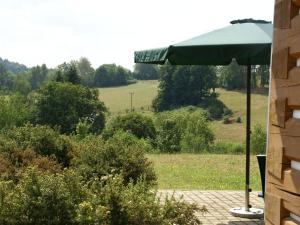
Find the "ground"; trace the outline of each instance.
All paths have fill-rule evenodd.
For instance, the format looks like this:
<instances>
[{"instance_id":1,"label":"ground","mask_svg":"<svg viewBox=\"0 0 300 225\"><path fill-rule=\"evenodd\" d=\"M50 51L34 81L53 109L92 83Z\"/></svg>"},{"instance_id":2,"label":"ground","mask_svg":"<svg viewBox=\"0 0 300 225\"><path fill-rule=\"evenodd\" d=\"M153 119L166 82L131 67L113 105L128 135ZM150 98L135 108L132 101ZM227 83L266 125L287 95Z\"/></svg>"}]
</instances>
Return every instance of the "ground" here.
<instances>
[{"instance_id":1,"label":"ground","mask_svg":"<svg viewBox=\"0 0 300 225\"><path fill-rule=\"evenodd\" d=\"M213 190L243 190L245 187L245 155L229 155L199 154L153 154L146 156L153 162L155 171L158 177L158 189L190 189ZM255 156L251 156L251 188L254 190L261 190L260 175L259 176L258 164Z\"/></svg>"},{"instance_id":2,"label":"ground","mask_svg":"<svg viewBox=\"0 0 300 225\"><path fill-rule=\"evenodd\" d=\"M167 155L161 154L157 155L153 154L148 156L150 160L154 163L155 170L158 176L158 187L162 189L183 189L240 190L244 189L245 165L245 155L207 155L189 154ZM126 112L130 110L130 92L134 92L133 99L133 105L136 111L147 110L151 105L152 99L157 95L158 81L140 81L135 84L126 86L100 89L100 98L107 105L112 115ZM216 136L216 141L243 143L245 138L245 113L246 97L245 93L236 91L227 91L222 89L215 90L220 94L219 98L233 111L233 118L241 117L242 123L225 124L221 121L212 121L212 127ZM260 93L252 94L252 125L259 123L266 127L268 98L266 92ZM252 156L251 163L251 187L255 190L260 190L260 179L257 162L255 156Z\"/></svg>"}]
</instances>

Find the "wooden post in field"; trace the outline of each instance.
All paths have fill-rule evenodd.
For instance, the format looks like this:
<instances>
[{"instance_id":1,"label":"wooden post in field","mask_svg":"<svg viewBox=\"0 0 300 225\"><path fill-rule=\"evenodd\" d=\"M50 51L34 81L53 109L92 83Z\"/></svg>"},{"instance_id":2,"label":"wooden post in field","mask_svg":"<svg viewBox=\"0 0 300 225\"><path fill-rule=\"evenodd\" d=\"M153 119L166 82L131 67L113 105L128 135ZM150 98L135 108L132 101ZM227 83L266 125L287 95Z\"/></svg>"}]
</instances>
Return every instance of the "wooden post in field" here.
<instances>
[{"instance_id":1,"label":"wooden post in field","mask_svg":"<svg viewBox=\"0 0 300 225\"><path fill-rule=\"evenodd\" d=\"M270 101L269 124L269 132L267 162L267 176L265 206L265 225L300 225L300 110L300 17L299 13L300 5L300 0L275 0L275 7L274 26L273 49L271 72L271 90Z\"/></svg>"}]
</instances>

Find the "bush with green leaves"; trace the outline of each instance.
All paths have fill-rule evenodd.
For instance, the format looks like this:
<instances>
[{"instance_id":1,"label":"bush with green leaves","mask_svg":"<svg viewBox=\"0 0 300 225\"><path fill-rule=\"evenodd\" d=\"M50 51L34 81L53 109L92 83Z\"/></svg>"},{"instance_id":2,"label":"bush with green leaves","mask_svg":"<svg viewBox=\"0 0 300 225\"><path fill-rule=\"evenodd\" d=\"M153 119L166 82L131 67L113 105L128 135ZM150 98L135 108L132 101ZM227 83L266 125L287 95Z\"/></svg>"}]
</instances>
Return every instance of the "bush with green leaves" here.
<instances>
[{"instance_id":1,"label":"bush with green leaves","mask_svg":"<svg viewBox=\"0 0 300 225\"><path fill-rule=\"evenodd\" d=\"M171 118L167 120L167 118L160 121L159 122L157 134L157 140L156 138L157 148L162 152L170 152L175 153L173 152L178 152L181 150L180 143L181 138L182 134L181 130L177 123L178 121L175 120Z\"/></svg>"},{"instance_id":2,"label":"bush with green leaves","mask_svg":"<svg viewBox=\"0 0 300 225\"><path fill-rule=\"evenodd\" d=\"M188 108L187 109L183 108L178 110L168 111L160 113L156 116L157 136L157 146L160 151L167 152L176 152L180 151L191 152L202 152L208 150L213 143L214 139L214 135L210 127L205 111L195 107L194 109Z\"/></svg>"},{"instance_id":3,"label":"bush with green leaves","mask_svg":"<svg viewBox=\"0 0 300 225\"><path fill-rule=\"evenodd\" d=\"M15 149L19 149L23 150L30 149L36 153L42 156L46 156L51 157L59 163L60 163L64 166L68 166L71 158L75 150L72 142L69 137L62 135L57 131L47 126L26 124L25 126L11 129L0 135L0 153L7 152L9 155L11 151Z\"/></svg>"},{"instance_id":4,"label":"bush with green leaves","mask_svg":"<svg viewBox=\"0 0 300 225\"><path fill-rule=\"evenodd\" d=\"M26 97L22 95L18 94L13 94L15 95L4 96L0 96L0 130L4 129L8 129L17 126L15 127L21 126L25 123L28 122L30 114L30 106L28 101Z\"/></svg>"},{"instance_id":5,"label":"bush with green leaves","mask_svg":"<svg viewBox=\"0 0 300 225\"><path fill-rule=\"evenodd\" d=\"M75 131L76 126L81 119L88 119L91 124L91 132L96 133L100 133L104 127L105 123L105 116L106 108L103 102L98 99L99 95L98 90L94 90L67 82L63 83L59 82L50 82L39 90L36 100L34 116L34 122L39 124L46 125L53 127L59 127L61 132L69 134Z\"/></svg>"},{"instance_id":6,"label":"bush with green leaves","mask_svg":"<svg viewBox=\"0 0 300 225\"><path fill-rule=\"evenodd\" d=\"M108 138L114 135L118 130L122 130L126 132L128 132L134 135L139 138L141 138L153 140L156 138L156 131L152 118L148 116L144 115L140 113L128 113L130 114L116 116L116 117L111 120L106 129L103 133L104 138Z\"/></svg>"},{"instance_id":7,"label":"bush with green leaves","mask_svg":"<svg viewBox=\"0 0 300 225\"><path fill-rule=\"evenodd\" d=\"M224 117L225 116L230 116L232 115L232 111L220 100L216 97L218 96L211 96L204 100L200 105L202 107L207 111L211 119L220 119Z\"/></svg>"},{"instance_id":8,"label":"bush with green leaves","mask_svg":"<svg viewBox=\"0 0 300 225\"><path fill-rule=\"evenodd\" d=\"M267 137L266 130L260 124L256 124L251 134L251 153L254 154L265 154L266 152L266 147Z\"/></svg>"},{"instance_id":9,"label":"bush with green leaves","mask_svg":"<svg viewBox=\"0 0 300 225\"><path fill-rule=\"evenodd\" d=\"M245 145L243 144L232 143L222 142L218 142L210 149L210 153L219 154L244 154L245 152Z\"/></svg>"},{"instance_id":10,"label":"bush with green leaves","mask_svg":"<svg viewBox=\"0 0 300 225\"><path fill-rule=\"evenodd\" d=\"M195 111L195 112L188 114L185 119L186 123L182 138L180 143L183 151L188 152L201 152L208 151L212 145L214 141L214 134L212 130L209 125L209 124L205 115L202 111Z\"/></svg>"},{"instance_id":11,"label":"bush with green leaves","mask_svg":"<svg viewBox=\"0 0 300 225\"><path fill-rule=\"evenodd\" d=\"M171 224L186 225L195 225L200 224L194 213L198 210L204 212L207 210L199 207L194 204L188 204L171 197L164 199L164 205L157 196L157 192L150 189L148 185L140 178L135 184L131 182L125 185L121 177L115 176L110 176L105 179L99 180L91 180L87 183L83 182L81 177L74 171L70 170L66 170L60 174L54 174L42 173L34 168L29 168L23 175L22 179L16 184L9 181L0 181L0 223L8 225L42 225L46 224L53 225L144 225L167 225Z\"/></svg>"},{"instance_id":12,"label":"bush with green leaves","mask_svg":"<svg viewBox=\"0 0 300 225\"><path fill-rule=\"evenodd\" d=\"M81 150L76 158L74 159L73 164L84 178L88 180L94 178L100 179L113 174L121 175L128 184L131 180L135 182L141 177L144 177L145 181L152 185L156 182L156 178L151 161L150 163L145 156L144 146L141 142L137 142L129 136L119 133L118 133L106 141L103 140L98 137L90 137L82 141L79 146Z\"/></svg>"}]
</instances>

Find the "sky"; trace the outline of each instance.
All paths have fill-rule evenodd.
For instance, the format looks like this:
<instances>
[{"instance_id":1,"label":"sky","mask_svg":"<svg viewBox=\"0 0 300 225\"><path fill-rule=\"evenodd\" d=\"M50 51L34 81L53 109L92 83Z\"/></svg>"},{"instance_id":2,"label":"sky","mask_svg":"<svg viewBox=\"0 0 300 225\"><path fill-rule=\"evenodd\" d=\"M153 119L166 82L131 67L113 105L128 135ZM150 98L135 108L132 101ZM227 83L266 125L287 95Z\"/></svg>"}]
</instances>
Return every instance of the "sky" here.
<instances>
[{"instance_id":1,"label":"sky","mask_svg":"<svg viewBox=\"0 0 300 225\"><path fill-rule=\"evenodd\" d=\"M231 20L248 18L261 19L273 21L274 0L161 0L28 0L0 0L0 57L30 66L45 64L52 69L61 63L79 59L81 57L87 57L95 69L103 64L114 63L132 70L134 65L133 56L135 50L141 50L150 48L163 47L179 42L228 25Z\"/></svg>"}]
</instances>

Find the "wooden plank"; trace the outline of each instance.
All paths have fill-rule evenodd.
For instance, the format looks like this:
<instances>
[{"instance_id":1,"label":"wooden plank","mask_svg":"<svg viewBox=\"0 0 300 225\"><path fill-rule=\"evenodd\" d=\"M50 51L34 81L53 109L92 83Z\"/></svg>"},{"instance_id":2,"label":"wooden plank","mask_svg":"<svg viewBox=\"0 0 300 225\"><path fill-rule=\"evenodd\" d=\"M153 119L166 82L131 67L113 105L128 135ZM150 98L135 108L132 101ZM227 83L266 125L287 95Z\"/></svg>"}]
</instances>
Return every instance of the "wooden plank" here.
<instances>
[{"instance_id":1,"label":"wooden plank","mask_svg":"<svg viewBox=\"0 0 300 225\"><path fill-rule=\"evenodd\" d=\"M276 99L271 105L271 109L272 108L270 116L272 126L273 125L278 126L282 128L286 127L285 126L286 114L286 107L287 100L284 98L280 99Z\"/></svg>"},{"instance_id":2,"label":"wooden plank","mask_svg":"<svg viewBox=\"0 0 300 225\"><path fill-rule=\"evenodd\" d=\"M283 48L285 49L281 49L273 53L272 60L272 74L275 79L286 79L288 78L288 74L290 67L289 58L289 48Z\"/></svg>"},{"instance_id":3,"label":"wooden plank","mask_svg":"<svg viewBox=\"0 0 300 225\"><path fill-rule=\"evenodd\" d=\"M283 219L282 224L283 225L300 225L300 223L295 221L294 220L290 218L285 218L287 219Z\"/></svg>"},{"instance_id":4,"label":"wooden plank","mask_svg":"<svg viewBox=\"0 0 300 225\"><path fill-rule=\"evenodd\" d=\"M282 145L284 148L284 156L289 159L292 160L300 161L300 137L290 136L283 135L281 139L282 141ZM278 136L280 136L279 134Z\"/></svg>"},{"instance_id":5,"label":"wooden plank","mask_svg":"<svg viewBox=\"0 0 300 225\"><path fill-rule=\"evenodd\" d=\"M292 0L292 3L297 6L300 7L300 0Z\"/></svg>"},{"instance_id":6,"label":"wooden plank","mask_svg":"<svg viewBox=\"0 0 300 225\"><path fill-rule=\"evenodd\" d=\"M270 134L268 154L267 161L268 169L267 169L269 173L270 173L278 179L280 179L282 178L283 166L283 143L281 139L281 135L279 134Z\"/></svg>"},{"instance_id":7,"label":"wooden plank","mask_svg":"<svg viewBox=\"0 0 300 225\"><path fill-rule=\"evenodd\" d=\"M298 194L300 190L300 172L289 168L283 172L282 179L278 179L272 175L268 176L268 182L269 182L276 185L282 190L284 190L290 192L294 194ZM300 208L300 199L298 199L298 202Z\"/></svg>"},{"instance_id":8,"label":"wooden plank","mask_svg":"<svg viewBox=\"0 0 300 225\"><path fill-rule=\"evenodd\" d=\"M300 87L300 75L299 77L300 71L300 67L295 67L290 70L289 69L288 75L288 79L272 79L273 86L277 88L284 88L299 85Z\"/></svg>"},{"instance_id":9,"label":"wooden plank","mask_svg":"<svg viewBox=\"0 0 300 225\"><path fill-rule=\"evenodd\" d=\"M276 3L275 8L274 26L277 28L282 29L286 29L290 28L291 16L291 0L283 0L281 1Z\"/></svg>"},{"instance_id":10,"label":"wooden plank","mask_svg":"<svg viewBox=\"0 0 300 225\"><path fill-rule=\"evenodd\" d=\"M265 208L265 215L266 219L270 221L272 223L278 225L281 223L281 216L279 212L281 212L281 198L275 195L269 194L271 193L266 193L265 198L266 202L268 202L268 207Z\"/></svg>"}]
</instances>

